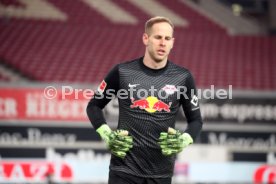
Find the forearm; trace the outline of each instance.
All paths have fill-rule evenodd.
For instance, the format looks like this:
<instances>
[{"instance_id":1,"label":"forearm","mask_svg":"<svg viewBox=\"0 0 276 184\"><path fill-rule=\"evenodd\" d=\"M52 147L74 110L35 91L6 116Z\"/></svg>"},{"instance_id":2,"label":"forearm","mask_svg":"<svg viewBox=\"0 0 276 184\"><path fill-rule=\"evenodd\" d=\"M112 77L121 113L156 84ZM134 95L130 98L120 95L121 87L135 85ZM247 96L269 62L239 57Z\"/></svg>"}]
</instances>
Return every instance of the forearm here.
<instances>
[{"instance_id":1,"label":"forearm","mask_svg":"<svg viewBox=\"0 0 276 184\"><path fill-rule=\"evenodd\" d=\"M187 133L191 136L194 141L199 134L200 134L202 127L203 122L202 121L200 117L200 119L196 119L192 121L188 122L188 125L186 130L184 131Z\"/></svg>"},{"instance_id":2,"label":"forearm","mask_svg":"<svg viewBox=\"0 0 276 184\"><path fill-rule=\"evenodd\" d=\"M97 106L93 100L91 100L88 105L86 109L87 114L90 121L95 130L96 130L104 124L106 124L106 120L105 119L101 108Z\"/></svg>"}]
</instances>

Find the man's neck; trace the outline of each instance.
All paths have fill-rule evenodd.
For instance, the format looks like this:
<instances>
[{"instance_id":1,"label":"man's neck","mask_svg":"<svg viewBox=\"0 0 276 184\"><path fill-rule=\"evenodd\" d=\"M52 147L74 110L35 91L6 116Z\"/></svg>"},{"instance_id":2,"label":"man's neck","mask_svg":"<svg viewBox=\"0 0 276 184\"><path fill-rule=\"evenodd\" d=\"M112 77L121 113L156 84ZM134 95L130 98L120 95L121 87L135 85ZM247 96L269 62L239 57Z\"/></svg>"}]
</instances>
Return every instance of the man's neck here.
<instances>
[{"instance_id":1,"label":"man's neck","mask_svg":"<svg viewBox=\"0 0 276 184\"><path fill-rule=\"evenodd\" d=\"M148 68L155 69L160 69L165 67L167 63L167 59L164 60L159 62L154 61L149 55L145 55L143 61L144 65L148 67Z\"/></svg>"}]
</instances>

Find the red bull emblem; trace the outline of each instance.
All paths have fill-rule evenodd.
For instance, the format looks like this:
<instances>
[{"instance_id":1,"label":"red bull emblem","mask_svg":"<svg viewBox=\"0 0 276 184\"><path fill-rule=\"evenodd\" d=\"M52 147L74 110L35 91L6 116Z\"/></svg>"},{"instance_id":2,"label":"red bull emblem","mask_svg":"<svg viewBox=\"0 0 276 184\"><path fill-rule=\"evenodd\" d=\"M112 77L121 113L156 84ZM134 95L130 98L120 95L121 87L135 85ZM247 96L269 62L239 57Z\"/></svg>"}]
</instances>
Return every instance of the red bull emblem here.
<instances>
[{"instance_id":1,"label":"red bull emblem","mask_svg":"<svg viewBox=\"0 0 276 184\"><path fill-rule=\"evenodd\" d=\"M153 113L157 111L161 112L162 111L171 112L170 108L172 103L171 101L169 104L168 104L156 98L156 97L151 96L144 99L135 100L134 98L131 99L132 105L129 107L134 108L138 108L146 111L150 113Z\"/></svg>"},{"instance_id":2,"label":"red bull emblem","mask_svg":"<svg viewBox=\"0 0 276 184\"><path fill-rule=\"evenodd\" d=\"M178 89L174 86L176 85L166 85L161 89L164 91L168 94L170 95L174 94L177 90Z\"/></svg>"},{"instance_id":3,"label":"red bull emblem","mask_svg":"<svg viewBox=\"0 0 276 184\"><path fill-rule=\"evenodd\" d=\"M129 107L133 108L137 108L144 109L149 108L149 103L146 99L134 100L134 98L132 98L131 101L132 101L132 105Z\"/></svg>"},{"instance_id":4,"label":"red bull emblem","mask_svg":"<svg viewBox=\"0 0 276 184\"><path fill-rule=\"evenodd\" d=\"M170 112L170 107L172 102L169 102L169 105L160 100L154 104L153 109L154 109L160 112L161 111L163 110L167 112Z\"/></svg>"}]
</instances>

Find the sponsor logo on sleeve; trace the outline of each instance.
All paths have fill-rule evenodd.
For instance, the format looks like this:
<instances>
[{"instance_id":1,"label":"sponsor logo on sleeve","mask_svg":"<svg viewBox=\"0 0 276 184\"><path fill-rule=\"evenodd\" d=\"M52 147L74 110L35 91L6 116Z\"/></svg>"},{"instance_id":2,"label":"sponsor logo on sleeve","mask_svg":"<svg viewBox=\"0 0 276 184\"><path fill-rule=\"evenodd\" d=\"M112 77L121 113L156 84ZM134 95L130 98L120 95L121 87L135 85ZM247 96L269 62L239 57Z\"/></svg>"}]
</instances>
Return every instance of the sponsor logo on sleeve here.
<instances>
[{"instance_id":1,"label":"sponsor logo on sleeve","mask_svg":"<svg viewBox=\"0 0 276 184\"><path fill-rule=\"evenodd\" d=\"M194 95L191 100L191 104L193 105L192 111L193 109L193 111L199 109L199 101L197 96L195 95Z\"/></svg>"},{"instance_id":2,"label":"sponsor logo on sleeve","mask_svg":"<svg viewBox=\"0 0 276 184\"><path fill-rule=\"evenodd\" d=\"M97 89L97 90L101 95L103 93L107 85L107 83L103 80L100 84Z\"/></svg>"}]
</instances>

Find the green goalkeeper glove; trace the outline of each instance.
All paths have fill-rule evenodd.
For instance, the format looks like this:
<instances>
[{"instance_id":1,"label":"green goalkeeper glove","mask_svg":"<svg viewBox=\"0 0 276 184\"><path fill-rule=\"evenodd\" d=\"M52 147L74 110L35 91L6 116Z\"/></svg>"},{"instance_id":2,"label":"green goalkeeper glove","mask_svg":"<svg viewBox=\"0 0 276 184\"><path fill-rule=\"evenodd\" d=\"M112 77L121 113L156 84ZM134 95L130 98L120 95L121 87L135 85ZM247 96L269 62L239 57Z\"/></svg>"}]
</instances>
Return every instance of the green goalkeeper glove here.
<instances>
[{"instance_id":1,"label":"green goalkeeper glove","mask_svg":"<svg viewBox=\"0 0 276 184\"><path fill-rule=\"evenodd\" d=\"M170 156L174 154L180 153L184 148L193 143L193 140L191 136L187 133L185 133L181 134L181 132L172 128L170 128L169 127L168 132L162 132L160 133L159 142L158 142L161 148L162 152L162 154L166 156Z\"/></svg>"},{"instance_id":2,"label":"green goalkeeper glove","mask_svg":"<svg viewBox=\"0 0 276 184\"><path fill-rule=\"evenodd\" d=\"M108 125L104 124L96 130L100 135L107 145L108 149L110 150L112 154L118 157L123 158L126 156L126 152L128 152L131 147L132 149L133 144L133 140L131 136L128 135L128 131L124 130L120 130L112 131Z\"/></svg>"}]
</instances>

